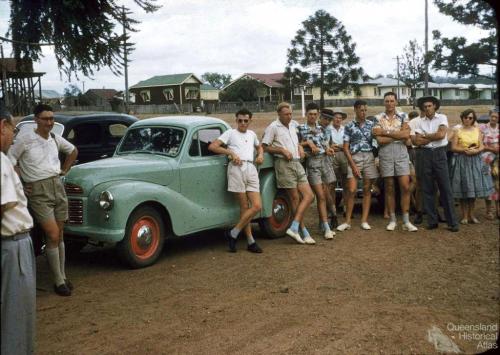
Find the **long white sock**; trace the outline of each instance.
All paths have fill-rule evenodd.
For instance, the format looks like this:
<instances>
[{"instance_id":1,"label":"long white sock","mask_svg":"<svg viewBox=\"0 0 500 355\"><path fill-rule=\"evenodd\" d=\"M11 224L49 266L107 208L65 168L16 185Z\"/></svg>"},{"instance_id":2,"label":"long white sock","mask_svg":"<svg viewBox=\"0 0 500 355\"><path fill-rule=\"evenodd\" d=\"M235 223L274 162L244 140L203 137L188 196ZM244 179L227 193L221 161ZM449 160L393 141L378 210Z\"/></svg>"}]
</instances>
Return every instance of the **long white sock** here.
<instances>
[{"instance_id":1,"label":"long white sock","mask_svg":"<svg viewBox=\"0 0 500 355\"><path fill-rule=\"evenodd\" d=\"M255 243L255 241L252 235L248 236L247 237L247 244L250 245L254 243Z\"/></svg>"},{"instance_id":2,"label":"long white sock","mask_svg":"<svg viewBox=\"0 0 500 355\"><path fill-rule=\"evenodd\" d=\"M58 248L59 250L59 254L60 268L61 274L65 281L67 278L65 272L65 245L64 241L61 241L59 244Z\"/></svg>"},{"instance_id":3,"label":"long white sock","mask_svg":"<svg viewBox=\"0 0 500 355\"><path fill-rule=\"evenodd\" d=\"M58 286L64 283L65 283L64 278L61 273L60 269L59 248L47 248L46 250L46 254L50 269L51 269L55 285Z\"/></svg>"}]
</instances>

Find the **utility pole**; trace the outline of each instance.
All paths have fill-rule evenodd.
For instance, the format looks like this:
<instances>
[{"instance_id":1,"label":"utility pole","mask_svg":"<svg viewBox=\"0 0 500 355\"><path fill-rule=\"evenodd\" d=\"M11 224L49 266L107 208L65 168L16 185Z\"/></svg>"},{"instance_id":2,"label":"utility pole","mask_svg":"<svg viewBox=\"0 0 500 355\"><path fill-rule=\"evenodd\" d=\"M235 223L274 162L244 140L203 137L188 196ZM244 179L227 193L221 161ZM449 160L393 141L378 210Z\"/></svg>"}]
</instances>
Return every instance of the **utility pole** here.
<instances>
[{"instance_id":1,"label":"utility pole","mask_svg":"<svg viewBox=\"0 0 500 355\"><path fill-rule=\"evenodd\" d=\"M292 81L292 77L290 77L290 92L291 96L290 98L290 102L293 106L293 92Z\"/></svg>"},{"instance_id":2,"label":"utility pole","mask_svg":"<svg viewBox=\"0 0 500 355\"><path fill-rule=\"evenodd\" d=\"M0 54L2 62L2 89L3 95L5 102L6 107L10 109L9 100L9 94L7 91L8 89L6 71L6 67L4 59L3 47L0 43Z\"/></svg>"},{"instance_id":3,"label":"utility pole","mask_svg":"<svg viewBox=\"0 0 500 355\"><path fill-rule=\"evenodd\" d=\"M125 21L126 17L125 6L122 7L123 10L122 15L123 34L124 40L123 48L124 46L124 67L125 85L124 100L125 108L125 112L128 113L129 89L128 91L128 66L127 49L126 34Z\"/></svg>"},{"instance_id":4,"label":"utility pole","mask_svg":"<svg viewBox=\"0 0 500 355\"><path fill-rule=\"evenodd\" d=\"M429 92L428 91L428 82L429 78L428 65L428 0L425 0L425 55L424 60L425 64L424 83L424 96L428 96Z\"/></svg>"},{"instance_id":5,"label":"utility pole","mask_svg":"<svg viewBox=\"0 0 500 355\"><path fill-rule=\"evenodd\" d=\"M396 59L397 63L396 73L397 75L397 90L396 95L397 93L397 99L400 100L400 80L399 63L399 56L395 57L397 58L393 58L391 59Z\"/></svg>"}]
</instances>

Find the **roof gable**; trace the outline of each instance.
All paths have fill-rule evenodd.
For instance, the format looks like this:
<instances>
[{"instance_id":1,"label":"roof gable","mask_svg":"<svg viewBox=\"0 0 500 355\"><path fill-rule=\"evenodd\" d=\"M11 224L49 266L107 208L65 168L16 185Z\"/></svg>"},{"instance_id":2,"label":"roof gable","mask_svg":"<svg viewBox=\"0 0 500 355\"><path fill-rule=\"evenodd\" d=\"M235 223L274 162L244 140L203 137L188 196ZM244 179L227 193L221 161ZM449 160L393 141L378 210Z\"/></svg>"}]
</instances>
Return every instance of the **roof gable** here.
<instances>
[{"instance_id":1,"label":"roof gable","mask_svg":"<svg viewBox=\"0 0 500 355\"><path fill-rule=\"evenodd\" d=\"M141 81L130 88L141 88L159 86L164 86L181 85L190 78L196 79L200 84L202 83L200 79L196 77L193 73L184 73L180 74L173 74L167 75L155 76L146 80Z\"/></svg>"}]
</instances>

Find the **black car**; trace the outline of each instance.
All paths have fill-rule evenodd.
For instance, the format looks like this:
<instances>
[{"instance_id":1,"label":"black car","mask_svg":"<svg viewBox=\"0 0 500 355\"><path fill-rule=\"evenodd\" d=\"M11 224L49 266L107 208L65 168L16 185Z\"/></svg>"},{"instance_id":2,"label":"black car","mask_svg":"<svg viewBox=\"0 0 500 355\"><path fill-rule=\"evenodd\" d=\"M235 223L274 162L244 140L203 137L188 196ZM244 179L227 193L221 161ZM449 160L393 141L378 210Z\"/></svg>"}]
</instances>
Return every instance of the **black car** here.
<instances>
[{"instance_id":1,"label":"black car","mask_svg":"<svg viewBox=\"0 0 500 355\"><path fill-rule=\"evenodd\" d=\"M100 112L96 113L80 112L61 112L53 114L55 122L52 133L60 135L77 147L78 151L78 157L74 164L80 164L110 157L114 154L115 149L128 127L139 120L136 117L128 115L115 113L106 113ZM36 223L31 233L34 245L35 253L37 255L42 253L45 238L40 226ZM34 120L34 115L30 115L23 118L16 126L19 130L32 129L36 128L36 123ZM85 245L68 241L66 246L68 254L81 248Z\"/></svg>"},{"instance_id":2,"label":"black car","mask_svg":"<svg viewBox=\"0 0 500 355\"><path fill-rule=\"evenodd\" d=\"M59 112L54 114L55 123L53 132L60 135L77 147L78 151L78 156L75 164L80 164L112 156L117 145L123 136L127 128L138 120L136 117L124 114L112 113L64 112ZM16 126L21 130L37 127L32 114L23 118Z\"/></svg>"}]
</instances>

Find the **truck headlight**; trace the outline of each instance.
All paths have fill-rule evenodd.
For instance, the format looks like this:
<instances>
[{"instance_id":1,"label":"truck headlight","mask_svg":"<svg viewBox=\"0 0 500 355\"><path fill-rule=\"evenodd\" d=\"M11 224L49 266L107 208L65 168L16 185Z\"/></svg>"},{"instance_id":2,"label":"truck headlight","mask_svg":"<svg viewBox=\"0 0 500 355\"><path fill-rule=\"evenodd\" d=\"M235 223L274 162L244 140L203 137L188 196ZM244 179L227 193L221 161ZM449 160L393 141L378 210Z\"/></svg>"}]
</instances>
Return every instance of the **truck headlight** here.
<instances>
[{"instance_id":1,"label":"truck headlight","mask_svg":"<svg viewBox=\"0 0 500 355\"><path fill-rule=\"evenodd\" d=\"M104 210L107 211L111 210L113 206L114 199L112 195L109 191L104 191L100 193L98 203L99 201L99 207Z\"/></svg>"}]
</instances>

